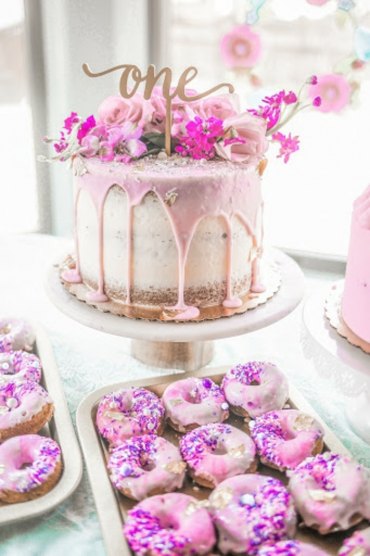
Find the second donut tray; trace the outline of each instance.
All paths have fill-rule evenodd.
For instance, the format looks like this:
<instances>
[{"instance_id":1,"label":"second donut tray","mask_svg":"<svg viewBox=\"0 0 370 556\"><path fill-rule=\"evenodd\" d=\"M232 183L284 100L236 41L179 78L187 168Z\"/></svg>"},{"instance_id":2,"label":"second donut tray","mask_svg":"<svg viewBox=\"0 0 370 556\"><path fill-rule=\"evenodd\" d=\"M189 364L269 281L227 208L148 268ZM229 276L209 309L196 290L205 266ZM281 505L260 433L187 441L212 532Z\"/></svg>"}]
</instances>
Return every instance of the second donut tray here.
<instances>
[{"instance_id":1,"label":"second donut tray","mask_svg":"<svg viewBox=\"0 0 370 556\"><path fill-rule=\"evenodd\" d=\"M99 389L93 392L80 404L77 415L77 426L98 513L108 556L134 556L123 535L123 526L128 512L136 503L119 493L113 486L110 480L106 466L108 458L108 447L97 431L95 423L98 403L105 394L124 388L133 387L141 387L146 388L161 396L166 387L172 382L193 376L203 378L208 377L219 384L229 367L216 367L202 370L195 373L185 373L163 376L152 379L115 383ZM334 452L338 454L350 456L349 452L328 426L321 419L302 395L290 384L290 397L287 405L291 408L305 412L317 420L324 430L324 450ZM329 554L336 554L344 539L349 533L338 532L323 536L311 529L298 527L295 538L302 541L311 543L323 549ZM210 496L211 490L194 484L188 476L183 486L179 491L192 496L202 501ZM283 473L274 470L259 463L257 472L264 475L272 476L279 479L286 485L287 479ZM177 446L181 435L166 425L163 436ZM226 422L245 431L245 424L243 418L231 414ZM214 548L212 555L221 554Z\"/></svg>"}]
</instances>

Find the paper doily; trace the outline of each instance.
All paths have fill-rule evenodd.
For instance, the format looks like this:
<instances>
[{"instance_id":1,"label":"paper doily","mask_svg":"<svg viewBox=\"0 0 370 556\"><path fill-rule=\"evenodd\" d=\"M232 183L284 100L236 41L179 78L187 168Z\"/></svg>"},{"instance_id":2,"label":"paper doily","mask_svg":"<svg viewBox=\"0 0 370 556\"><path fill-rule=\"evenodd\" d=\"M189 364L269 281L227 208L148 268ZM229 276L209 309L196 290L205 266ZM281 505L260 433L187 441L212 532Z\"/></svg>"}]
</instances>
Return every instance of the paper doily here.
<instances>
[{"instance_id":1,"label":"paper doily","mask_svg":"<svg viewBox=\"0 0 370 556\"><path fill-rule=\"evenodd\" d=\"M213 320L222 317L229 317L234 315L243 313L267 302L279 289L281 282L281 274L279 266L272 257L265 256L261 261L261 272L262 280L266 290L261 293L249 293L242 298L243 303L240 307L231 309L219 306L200 308L200 315L195 319L193 319L189 322L200 322L206 320ZM167 312L162 308L152 308L133 306L127 306L111 300L103 303L88 301L86 298L87 293L91 291L90 288L83 283L75 284L68 283L62 280L61 275L63 271L71 268L71 256L68 256L59 267L59 275L62 283L66 290L80 300L102 312L108 312L118 316L139 319L162 321L179 322L174 316L168 317Z\"/></svg>"},{"instance_id":2,"label":"paper doily","mask_svg":"<svg viewBox=\"0 0 370 556\"><path fill-rule=\"evenodd\" d=\"M344 280L340 280L333 284L325 301L325 315L328 319L331 326L337 330L338 334L344 338L353 345L362 349L365 353L370 354L370 344L358 336L348 327L343 318L341 308L344 283Z\"/></svg>"}]
</instances>

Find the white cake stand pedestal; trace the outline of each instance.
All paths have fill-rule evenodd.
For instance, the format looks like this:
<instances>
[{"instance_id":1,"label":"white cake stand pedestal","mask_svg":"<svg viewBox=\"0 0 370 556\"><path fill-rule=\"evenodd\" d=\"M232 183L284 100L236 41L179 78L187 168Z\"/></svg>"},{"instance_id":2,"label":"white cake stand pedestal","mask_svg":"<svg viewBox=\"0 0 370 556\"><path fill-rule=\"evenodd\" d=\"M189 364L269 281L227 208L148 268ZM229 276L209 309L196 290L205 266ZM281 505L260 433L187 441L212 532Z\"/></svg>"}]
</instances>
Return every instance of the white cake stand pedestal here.
<instances>
[{"instance_id":1,"label":"white cake stand pedestal","mask_svg":"<svg viewBox=\"0 0 370 556\"><path fill-rule=\"evenodd\" d=\"M322 348L353 370L352 380L356 384L355 389L358 393L349 399L345 409L348 422L354 432L366 442L370 444L370 354L365 353L359 348L349 343L347 339L340 336L335 328L331 326L324 313L325 303L331 287L329 284L324 290L317 292L308 298L305 304L303 312L303 319L306 327L310 334Z\"/></svg>"},{"instance_id":2,"label":"white cake stand pedestal","mask_svg":"<svg viewBox=\"0 0 370 556\"><path fill-rule=\"evenodd\" d=\"M65 290L60 281L57 267L53 266L49 271L46 285L48 294L53 303L63 312L75 320L85 325L104 332L132 339L131 352L134 357L148 365L166 368L177 368L189 371L198 369L209 363L214 355L213 340L244 334L270 325L288 315L301 301L304 291L304 277L302 271L294 260L279 250L268 250L280 268L281 274L281 285L279 291L267 302L243 314L208 321L180 323L138 320L101 312L77 299Z\"/></svg>"}]
</instances>

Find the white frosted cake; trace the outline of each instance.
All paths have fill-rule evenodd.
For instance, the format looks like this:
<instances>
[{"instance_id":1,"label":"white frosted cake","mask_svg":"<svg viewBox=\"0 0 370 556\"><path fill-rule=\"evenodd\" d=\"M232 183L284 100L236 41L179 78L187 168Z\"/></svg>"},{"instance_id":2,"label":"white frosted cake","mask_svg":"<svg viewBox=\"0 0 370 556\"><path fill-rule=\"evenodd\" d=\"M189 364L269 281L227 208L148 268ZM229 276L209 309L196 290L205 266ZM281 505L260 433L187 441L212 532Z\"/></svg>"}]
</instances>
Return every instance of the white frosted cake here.
<instances>
[{"instance_id":1,"label":"white frosted cake","mask_svg":"<svg viewBox=\"0 0 370 556\"><path fill-rule=\"evenodd\" d=\"M97 120L93 115L83 121L74 112L66 120L59 142L54 144L59 160L71 159L74 173L75 225L75 252L61 267L61 279L66 288L80 299L104 311L135 318L184 321L233 315L248 308L248 299L264 291L259 269L263 238L263 204L261 192L261 176L266 165L265 153L267 146L265 120L257 115L238 111L236 95L224 95L197 102L173 104L172 151L167 154L164 150L164 99L157 93L148 101L137 93L132 99L108 97L99 108Z\"/></svg>"}]
</instances>

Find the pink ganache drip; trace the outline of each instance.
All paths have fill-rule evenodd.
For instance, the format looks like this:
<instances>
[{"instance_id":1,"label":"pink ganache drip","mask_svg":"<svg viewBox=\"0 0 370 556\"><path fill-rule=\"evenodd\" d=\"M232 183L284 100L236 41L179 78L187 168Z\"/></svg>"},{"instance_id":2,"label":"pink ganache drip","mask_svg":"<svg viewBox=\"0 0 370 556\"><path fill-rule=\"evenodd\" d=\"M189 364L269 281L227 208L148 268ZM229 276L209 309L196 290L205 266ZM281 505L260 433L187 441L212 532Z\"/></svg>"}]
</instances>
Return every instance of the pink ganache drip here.
<instances>
[{"instance_id":1,"label":"pink ganache drip","mask_svg":"<svg viewBox=\"0 0 370 556\"><path fill-rule=\"evenodd\" d=\"M140 204L147 193L154 192L157 196L169 218L178 250L178 297L176 305L165 308L176 313L173 319L190 320L197 318L199 311L198 307L187 306L184 299L186 262L192 239L201 220L210 216L223 218L227 228L227 262L225 271L227 290L224 306L230 308L240 307L242 300L232 295L231 273L232 249L231 218L237 216L252 240L255 251L254 258L249 261L252 265L252 276L251 291L260 292L265 288L260 284L259 269L258 240L256 235L257 215L262 205L260 186L260 178L255 165L237 164L229 162L214 161L205 163L201 161L185 161L181 164L176 164L170 160L147 159L128 165L114 163L106 164L96 159L83 161L85 168L81 175L76 175L75 218L76 223L78 201L81 190L87 190L97 210L99 242L99 278L97 291L88 293L89 301L104 302L108 299L104 291L104 203L111 187L118 186L128 195L128 254L127 296L126 304L130 304L130 290L132 286L132 248L134 213L134 207ZM66 281L75 283L82 280L80 275L78 238L76 233L76 269L66 271L62 276ZM175 188L179 198L170 206L166 203L166 199Z\"/></svg>"},{"instance_id":2,"label":"pink ganache drip","mask_svg":"<svg viewBox=\"0 0 370 556\"><path fill-rule=\"evenodd\" d=\"M350 243L347 264L343 297L342 304L342 314L346 323L355 334L367 342L370 342L370 184L362 195L355 201L353 211Z\"/></svg>"}]
</instances>

